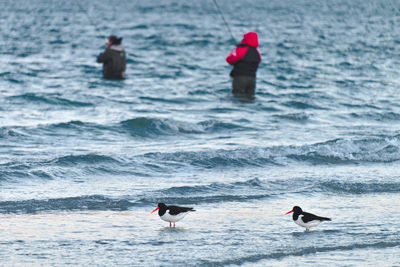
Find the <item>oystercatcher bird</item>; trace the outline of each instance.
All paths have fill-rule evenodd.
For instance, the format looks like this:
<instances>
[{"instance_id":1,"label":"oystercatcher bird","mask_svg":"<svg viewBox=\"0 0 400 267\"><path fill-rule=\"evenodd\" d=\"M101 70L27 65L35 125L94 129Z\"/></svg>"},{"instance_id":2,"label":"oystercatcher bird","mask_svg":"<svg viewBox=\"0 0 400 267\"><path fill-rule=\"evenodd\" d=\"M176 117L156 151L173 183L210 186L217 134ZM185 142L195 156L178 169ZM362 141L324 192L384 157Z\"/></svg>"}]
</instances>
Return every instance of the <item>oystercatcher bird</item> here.
<instances>
[{"instance_id":1,"label":"oystercatcher bird","mask_svg":"<svg viewBox=\"0 0 400 267\"><path fill-rule=\"evenodd\" d=\"M322 221L331 221L331 219L326 217L322 217L306 212L302 211L301 207L295 206L294 206L292 210L286 213L285 214L285 215L293 212L293 216L292 217L294 222L298 225L306 228L306 232L310 231L310 227L319 225Z\"/></svg>"},{"instance_id":2,"label":"oystercatcher bird","mask_svg":"<svg viewBox=\"0 0 400 267\"><path fill-rule=\"evenodd\" d=\"M195 211L194 209L189 207L185 207L173 206L174 205L167 206L166 204L162 203L158 203L158 207L151 212L152 213L158 210L158 214L162 220L169 222L171 228L171 224L173 223L173 227L175 227L175 222L176 222L182 219L190 212Z\"/></svg>"}]
</instances>

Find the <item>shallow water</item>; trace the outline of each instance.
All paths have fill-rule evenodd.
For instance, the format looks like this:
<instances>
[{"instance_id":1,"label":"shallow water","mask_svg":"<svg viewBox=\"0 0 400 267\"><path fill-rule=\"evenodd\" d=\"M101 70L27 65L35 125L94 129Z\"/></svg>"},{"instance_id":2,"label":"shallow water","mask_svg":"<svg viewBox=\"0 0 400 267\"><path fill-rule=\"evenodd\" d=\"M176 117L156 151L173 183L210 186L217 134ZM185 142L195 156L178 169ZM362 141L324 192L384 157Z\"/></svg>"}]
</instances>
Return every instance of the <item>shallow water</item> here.
<instances>
[{"instance_id":1,"label":"shallow water","mask_svg":"<svg viewBox=\"0 0 400 267\"><path fill-rule=\"evenodd\" d=\"M80 1L83 10L71 1L17 0L0 3L1 54L0 77L0 259L2 265L17 265L224 266L286 266L291 265L330 266L398 266L400 247L398 212L400 208L400 139L399 68L400 12L398 2L378 0L358 1L241 1L217 0L237 40L247 31L258 31L263 59L259 69L255 99L248 101L232 97L230 93L229 67L224 60L234 46L213 1L121 1L115 6L109 1ZM127 79L123 81L105 81L95 58L104 48L105 36L111 34L122 36L128 57ZM189 214L172 229L155 214L150 214L158 202L195 207L196 212ZM305 210L332 219L306 233L284 214L297 204Z\"/></svg>"}]
</instances>

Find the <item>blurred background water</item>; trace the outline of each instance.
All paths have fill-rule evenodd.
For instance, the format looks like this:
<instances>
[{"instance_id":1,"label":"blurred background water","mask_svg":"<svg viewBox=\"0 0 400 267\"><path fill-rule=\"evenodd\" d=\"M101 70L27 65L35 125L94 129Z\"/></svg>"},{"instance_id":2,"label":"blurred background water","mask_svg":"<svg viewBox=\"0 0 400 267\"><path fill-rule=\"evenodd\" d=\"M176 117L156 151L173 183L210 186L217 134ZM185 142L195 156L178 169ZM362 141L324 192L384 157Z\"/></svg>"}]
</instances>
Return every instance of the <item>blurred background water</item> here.
<instances>
[{"instance_id":1,"label":"blurred background water","mask_svg":"<svg viewBox=\"0 0 400 267\"><path fill-rule=\"evenodd\" d=\"M217 0L237 40L247 31L258 31L263 60L259 68L255 100L243 101L230 96L229 68L224 59L235 46L213 2L208 0L122 1L82 0L78 2L62 0L0 1L0 233L0 265L161 266L283 266L294 265L399 266L400 238L399 232L400 184L400 114L399 93L400 13L398 1L388 0L321 1L311 0L235 1ZM125 81L102 80L101 67L95 60L110 34L122 36L128 59ZM173 229L151 212L158 202L194 207L197 211L189 215ZM290 215L284 216L294 205L332 219L307 233L293 223Z\"/></svg>"}]
</instances>

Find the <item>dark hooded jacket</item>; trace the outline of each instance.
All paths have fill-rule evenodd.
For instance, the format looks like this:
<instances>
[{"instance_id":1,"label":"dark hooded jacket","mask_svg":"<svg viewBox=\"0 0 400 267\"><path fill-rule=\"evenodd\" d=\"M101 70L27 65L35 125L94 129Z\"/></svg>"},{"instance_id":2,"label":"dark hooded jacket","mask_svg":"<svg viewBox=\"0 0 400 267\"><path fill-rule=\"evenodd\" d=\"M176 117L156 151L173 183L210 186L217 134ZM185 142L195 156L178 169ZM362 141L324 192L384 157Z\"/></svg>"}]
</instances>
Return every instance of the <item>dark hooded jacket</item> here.
<instances>
[{"instance_id":1,"label":"dark hooded jacket","mask_svg":"<svg viewBox=\"0 0 400 267\"><path fill-rule=\"evenodd\" d=\"M105 52L100 54L97 59L97 62L103 63L103 72L104 78L109 79L123 79L125 71L126 65L126 57L125 52L123 46L119 44L117 45L113 44L108 48L106 48Z\"/></svg>"},{"instance_id":2,"label":"dark hooded jacket","mask_svg":"<svg viewBox=\"0 0 400 267\"><path fill-rule=\"evenodd\" d=\"M260 53L258 49L259 42L258 41L258 37L257 33L253 32L245 33L244 37L240 44L236 48L236 49L229 54L226 60L229 64L233 65L233 69L230 74L231 77L241 76L245 76L256 77L256 73L258 66L262 59Z\"/></svg>"}]
</instances>

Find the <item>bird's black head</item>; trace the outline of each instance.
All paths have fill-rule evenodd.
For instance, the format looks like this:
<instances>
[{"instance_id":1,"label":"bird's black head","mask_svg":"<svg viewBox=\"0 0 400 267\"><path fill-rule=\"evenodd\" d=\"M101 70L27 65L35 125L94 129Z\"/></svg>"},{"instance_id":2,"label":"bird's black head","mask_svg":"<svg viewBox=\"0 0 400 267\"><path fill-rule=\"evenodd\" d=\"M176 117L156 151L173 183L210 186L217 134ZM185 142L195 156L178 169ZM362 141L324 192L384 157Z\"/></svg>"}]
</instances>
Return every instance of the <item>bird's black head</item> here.
<instances>
[{"instance_id":1,"label":"bird's black head","mask_svg":"<svg viewBox=\"0 0 400 267\"><path fill-rule=\"evenodd\" d=\"M163 203L158 203L158 204L157 208L152 211L152 213L158 210L158 213L161 217L164 213L165 215L166 210L168 209L166 205Z\"/></svg>"},{"instance_id":2,"label":"bird's black head","mask_svg":"<svg viewBox=\"0 0 400 267\"><path fill-rule=\"evenodd\" d=\"M302 209L300 207L296 206L294 206L292 210L286 213L285 214L285 215L293 212L294 215L297 215L302 213Z\"/></svg>"},{"instance_id":3,"label":"bird's black head","mask_svg":"<svg viewBox=\"0 0 400 267\"><path fill-rule=\"evenodd\" d=\"M166 208L167 207L165 203L158 203L158 208Z\"/></svg>"},{"instance_id":4,"label":"bird's black head","mask_svg":"<svg viewBox=\"0 0 400 267\"><path fill-rule=\"evenodd\" d=\"M293 208L293 212L296 214L298 214L302 213L302 209L298 206L294 206Z\"/></svg>"}]
</instances>

